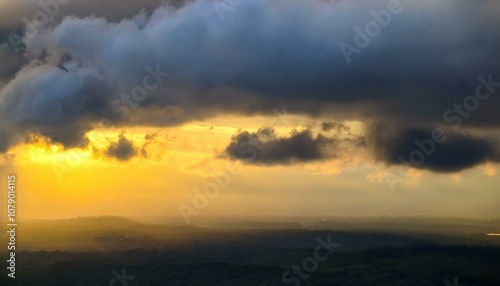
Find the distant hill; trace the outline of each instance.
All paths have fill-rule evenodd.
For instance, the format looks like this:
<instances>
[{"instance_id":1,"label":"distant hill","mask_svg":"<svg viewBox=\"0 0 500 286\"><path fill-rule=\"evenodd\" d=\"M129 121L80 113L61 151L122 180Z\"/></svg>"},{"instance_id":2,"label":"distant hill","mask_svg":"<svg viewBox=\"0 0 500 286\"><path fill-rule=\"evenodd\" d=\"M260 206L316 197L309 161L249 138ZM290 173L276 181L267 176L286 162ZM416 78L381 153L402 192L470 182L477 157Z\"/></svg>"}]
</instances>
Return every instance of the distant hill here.
<instances>
[{"instance_id":1,"label":"distant hill","mask_svg":"<svg viewBox=\"0 0 500 286\"><path fill-rule=\"evenodd\" d=\"M437 241L447 244L460 244L481 245L500 244L500 237L487 237L485 233L498 232L497 222L476 221L465 224L461 221L449 221L436 219L404 218L350 218L304 219L300 222L289 220L282 221L274 220L204 220L202 226L148 224L122 217L108 216L100 216L58 220L28 220L20 222L17 235L18 249L33 250L96 251L145 249L165 249L217 245L234 245L253 247L308 247L319 236L330 235L346 245L341 251L361 250L385 245L402 246L425 241Z\"/></svg>"}]
</instances>

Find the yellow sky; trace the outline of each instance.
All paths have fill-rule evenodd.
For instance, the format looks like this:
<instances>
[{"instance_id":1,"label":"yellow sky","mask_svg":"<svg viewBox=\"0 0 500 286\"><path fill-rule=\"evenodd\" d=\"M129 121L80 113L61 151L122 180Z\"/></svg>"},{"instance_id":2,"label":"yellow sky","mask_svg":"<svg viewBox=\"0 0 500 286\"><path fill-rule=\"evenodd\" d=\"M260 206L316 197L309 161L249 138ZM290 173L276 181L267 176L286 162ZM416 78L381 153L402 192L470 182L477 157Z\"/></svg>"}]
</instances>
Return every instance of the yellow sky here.
<instances>
[{"instance_id":1,"label":"yellow sky","mask_svg":"<svg viewBox=\"0 0 500 286\"><path fill-rule=\"evenodd\" d=\"M291 117L285 122L273 122L272 118L260 117L250 118L220 117L204 122L193 122L176 128L128 128L124 130L101 130L88 133L92 148L67 150L63 151L61 146L49 144L43 141L18 146L8 153L16 155L11 163L4 163L0 170L4 178L9 173L16 173L18 177L18 216L32 218L57 218L96 215L147 216L181 216L179 209L180 204L192 206L195 195L194 188L201 190L228 169L228 161L220 156L238 129L256 131L258 126L267 126L271 121L279 134L287 134L291 130L308 124L308 120L300 117ZM346 154L350 156L336 158L326 162L274 167L238 165L239 173L230 175L227 186L221 187L217 195L209 200L209 204L198 211L195 216L288 216L298 215L315 216L340 215L424 215L498 217L500 212L497 207L500 196L498 192L498 176L495 165L481 166L460 174L442 175L414 170L408 173L408 178L397 185L397 190L391 191L385 179L394 169L374 163L362 154ZM116 140L122 133L139 147L145 143L145 134L156 134L155 140L145 147L148 156L137 156L126 162L108 158L99 153L111 140ZM354 132L362 132L363 126L358 122L347 122Z\"/></svg>"}]
</instances>

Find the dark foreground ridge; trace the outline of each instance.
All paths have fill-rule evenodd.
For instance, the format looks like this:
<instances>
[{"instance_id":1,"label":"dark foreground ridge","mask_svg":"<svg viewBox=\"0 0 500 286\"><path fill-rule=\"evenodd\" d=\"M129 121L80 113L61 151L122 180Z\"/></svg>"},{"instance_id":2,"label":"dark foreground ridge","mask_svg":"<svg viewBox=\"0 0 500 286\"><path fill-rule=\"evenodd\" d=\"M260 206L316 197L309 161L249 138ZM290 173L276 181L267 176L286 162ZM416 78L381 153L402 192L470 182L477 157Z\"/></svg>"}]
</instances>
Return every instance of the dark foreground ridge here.
<instances>
[{"instance_id":1,"label":"dark foreground ridge","mask_svg":"<svg viewBox=\"0 0 500 286\"><path fill-rule=\"evenodd\" d=\"M477 233L455 233L448 235L421 231L422 225L440 225L448 232L459 224L449 219L447 226L437 219L413 219L422 222L417 228L419 233L406 230L382 231L366 230L371 219L345 219L358 221L359 230L333 230L332 228L342 229L342 218L321 221L323 227L330 224L330 229L312 230L307 228L287 229L244 229L243 226L275 226L282 227L284 223L242 222L242 229L212 228L191 226L153 225L116 217L102 217L54 221L26 221L18 244L24 249L18 252L19 269L15 280L9 279L4 272L0 277L0 285L131 285L346 285L446 285L446 278L452 286L456 276L460 285L500 285L500 239ZM313 255L319 238L340 244L334 253L318 263L309 273L303 262ZM478 222L469 229L482 230L489 227L495 232L497 222ZM401 224L402 219L390 218L393 228ZM283 274L290 270L290 274L283 280Z\"/></svg>"}]
</instances>

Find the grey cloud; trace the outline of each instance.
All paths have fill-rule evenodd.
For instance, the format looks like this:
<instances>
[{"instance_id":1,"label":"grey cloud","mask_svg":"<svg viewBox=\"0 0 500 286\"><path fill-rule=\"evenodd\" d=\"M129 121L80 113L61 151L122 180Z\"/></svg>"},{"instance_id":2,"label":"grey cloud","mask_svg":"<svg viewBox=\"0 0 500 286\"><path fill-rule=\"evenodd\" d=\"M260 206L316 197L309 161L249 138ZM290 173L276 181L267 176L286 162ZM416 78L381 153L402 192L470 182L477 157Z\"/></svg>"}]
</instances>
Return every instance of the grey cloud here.
<instances>
[{"instance_id":1,"label":"grey cloud","mask_svg":"<svg viewBox=\"0 0 500 286\"><path fill-rule=\"evenodd\" d=\"M6 42L3 42L0 38L0 83L6 83L12 79L13 79L15 75L24 65L28 64L28 60L23 57L23 56L15 54L13 50L9 46ZM0 87L1 90L1 84Z\"/></svg>"},{"instance_id":2,"label":"grey cloud","mask_svg":"<svg viewBox=\"0 0 500 286\"><path fill-rule=\"evenodd\" d=\"M120 161L127 161L131 159L139 153L138 148L134 146L133 142L128 139L122 134L116 142L112 142L106 150L105 155L111 158L114 158Z\"/></svg>"},{"instance_id":3,"label":"grey cloud","mask_svg":"<svg viewBox=\"0 0 500 286\"><path fill-rule=\"evenodd\" d=\"M10 148L13 145L19 142L19 140L18 136L14 134L9 130L2 128L0 128L0 152L3 153L7 152Z\"/></svg>"},{"instance_id":4,"label":"grey cloud","mask_svg":"<svg viewBox=\"0 0 500 286\"><path fill-rule=\"evenodd\" d=\"M101 110L107 110L107 103L103 94L106 90L104 85L91 68L86 68L69 64L66 71L57 68L34 64L20 71L17 78L13 80L2 89L0 100L0 114L7 122L4 127L5 132L0 136L12 139L11 144L16 142L11 138L16 138L18 134L34 132L45 136L56 142L61 143L68 147L75 147L83 145L86 141L83 135L92 128L91 120L100 115Z\"/></svg>"},{"instance_id":5,"label":"grey cloud","mask_svg":"<svg viewBox=\"0 0 500 286\"><path fill-rule=\"evenodd\" d=\"M65 137L51 135L54 130L65 130L61 124L88 129L101 118L117 116L106 103L142 84L146 68L159 66L173 75L168 81L151 90L146 100L137 103L140 108L125 124L135 125L152 124L176 125L194 119L204 119L222 113L251 114L272 114L272 107L287 105L289 113L317 116L327 114L345 119L366 119L395 120L403 125L433 126L442 121L443 112L475 91L479 75L491 75L500 82L500 59L497 55L500 47L499 13L500 5L497 1L401 1L404 8L359 55L355 54L351 65L347 63L338 45L343 41L352 43L355 34L354 27L362 27L371 20L370 11L386 8L387 1L244 1L221 21L210 2L199 0L176 9L164 5L151 13L117 22L95 17L84 18L68 17L59 25L43 30L25 40L29 54L37 56L38 60L26 67L0 91L1 120L9 123L1 127L14 135L35 130L61 142ZM499 127L500 96L492 91L492 95L464 124L464 128ZM53 116L57 106L62 106L63 121ZM172 110L175 116L161 117L161 110ZM15 143L6 142L4 149Z\"/></svg>"},{"instance_id":6,"label":"grey cloud","mask_svg":"<svg viewBox=\"0 0 500 286\"><path fill-rule=\"evenodd\" d=\"M250 133L246 130L232 137L232 141L226 148L225 152L230 158L240 160L248 164L263 165L283 165L300 163L323 160L334 157L331 151L335 144L335 140L326 137L320 134L315 137L309 130L299 131L292 132L289 137L280 137L276 135L274 130L269 128L264 128L254 133Z\"/></svg>"},{"instance_id":7,"label":"grey cloud","mask_svg":"<svg viewBox=\"0 0 500 286\"><path fill-rule=\"evenodd\" d=\"M404 127L381 123L377 123L372 127L369 137L376 159L391 165L407 165L412 168L429 170L434 172L449 173L458 172L486 162L500 162L500 146L496 139L484 137L480 137L465 133L461 133L451 130L423 128L421 127Z\"/></svg>"},{"instance_id":8,"label":"grey cloud","mask_svg":"<svg viewBox=\"0 0 500 286\"><path fill-rule=\"evenodd\" d=\"M111 21L118 21L124 18L129 18L135 15L142 10L150 13L162 4L167 3L175 7L179 7L189 2L184 0L172 0L168 1L160 0L145 0L141 1L127 0L110 0L106 1L94 0L27 0L23 1L5 1L0 4L0 8L2 11L2 16L0 19L0 31L10 31L18 29L26 24L26 20L33 21L33 15L38 12L42 12L50 16L52 24L58 24L63 17L74 15L80 17L85 17L92 16L103 17Z\"/></svg>"}]
</instances>

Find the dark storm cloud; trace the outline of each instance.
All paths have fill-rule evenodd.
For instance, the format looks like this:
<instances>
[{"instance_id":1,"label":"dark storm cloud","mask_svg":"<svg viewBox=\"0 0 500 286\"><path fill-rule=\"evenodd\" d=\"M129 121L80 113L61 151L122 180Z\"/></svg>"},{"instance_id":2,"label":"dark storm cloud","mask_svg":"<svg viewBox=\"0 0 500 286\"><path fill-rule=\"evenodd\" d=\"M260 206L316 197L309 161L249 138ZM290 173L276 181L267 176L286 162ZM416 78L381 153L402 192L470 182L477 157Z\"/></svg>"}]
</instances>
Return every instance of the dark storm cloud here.
<instances>
[{"instance_id":1,"label":"dark storm cloud","mask_svg":"<svg viewBox=\"0 0 500 286\"><path fill-rule=\"evenodd\" d=\"M2 84L11 80L20 69L24 65L28 64L28 60L21 55L15 54L13 50L10 47L8 43L2 40L0 35L0 89Z\"/></svg>"},{"instance_id":2,"label":"dark storm cloud","mask_svg":"<svg viewBox=\"0 0 500 286\"><path fill-rule=\"evenodd\" d=\"M48 137L53 141L69 147L76 147L85 145L86 141L84 137L85 133L92 128L91 121L100 115L101 111L106 109L105 93L106 89L101 79L97 78L92 68L83 68L72 65L66 66L67 70L63 70L42 65L33 64L22 70L15 79L3 88L0 100L0 115L6 119L0 127L2 131L0 142L8 142L0 145L4 151L19 138L19 134L30 133L36 133Z\"/></svg>"},{"instance_id":3,"label":"dark storm cloud","mask_svg":"<svg viewBox=\"0 0 500 286\"><path fill-rule=\"evenodd\" d=\"M169 90L179 90L178 95L156 90L164 95L153 98L148 103L179 106L188 112L188 118L212 108L216 113L230 109L240 113L268 112L272 103L282 101L298 107L294 112L313 114L347 106L355 112L380 116L395 116L409 120L440 120L444 109L473 93L478 82L477 75L492 75L497 82L500 77L500 66L496 51L500 46L500 33L495 28L500 21L493 12L500 6L485 2L458 5L454 1L406 3L405 17L395 18L379 37L375 39L348 65L338 45L344 41L353 41L355 34L353 27L364 26L370 19L369 9L379 10L385 6L361 1L354 6L349 2L295 1L255 1L241 4L221 23L210 1L199 1L180 10L158 9L152 17L112 24L102 19L67 19L62 25L27 40L30 51L40 53L48 51L57 58L70 53L74 59L97 66L108 75L116 76L115 82L119 85L139 81L145 67L159 65L174 75ZM495 124L486 110L476 114L467 124ZM435 34L435 27L449 27L453 33ZM488 106L499 106L499 97L490 97ZM283 9L292 17L280 17ZM471 9L477 13L464 13L463 9ZM431 7L430 12L422 10L427 6ZM429 19L421 19L425 12ZM224 89L233 91L224 95ZM249 96L252 104L247 103ZM481 15L481 21L475 18Z\"/></svg>"},{"instance_id":4,"label":"dark storm cloud","mask_svg":"<svg viewBox=\"0 0 500 286\"><path fill-rule=\"evenodd\" d=\"M0 27L0 91L3 84L5 84L14 78L16 73L25 65L29 64L29 60L21 54L17 54L10 44L8 36L11 31L2 31L1 26Z\"/></svg>"},{"instance_id":5,"label":"dark storm cloud","mask_svg":"<svg viewBox=\"0 0 500 286\"><path fill-rule=\"evenodd\" d=\"M127 161L131 159L138 154L139 151L137 147L135 147L132 141L128 139L123 135L120 135L118 141L112 142L106 150L105 153L106 157L114 158L120 161Z\"/></svg>"},{"instance_id":6,"label":"dark storm cloud","mask_svg":"<svg viewBox=\"0 0 500 286\"><path fill-rule=\"evenodd\" d=\"M268 128L264 128L254 133L250 133L246 131L241 132L233 137L231 142L226 149L225 152L230 158L240 160L248 164L263 165L281 165L301 163L322 160L332 158L331 149L334 147L335 141L320 134L315 136L308 130L292 132L289 137L280 137L276 135L273 129Z\"/></svg>"},{"instance_id":7,"label":"dark storm cloud","mask_svg":"<svg viewBox=\"0 0 500 286\"><path fill-rule=\"evenodd\" d=\"M408 165L413 168L430 170L436 172L449 173L458 172L475 166L482 163L500 161L500 146L497 141L491 138L483 138L464 133L458 133L452 130L418 128L398 127L388 124L375 124L372 128L369 136L371 145L374 149L375 154L375 158L390 165Z\"/></svg>"},{"instance_id":8,"label":"dark storm cloud","mask_svg":"<svg viewBox=\"0 0 500 286\"><path fill-rule=\"evenodd\" d=\"M369 11L387 9L387 1L300 1L245 1L220 19L211 1L200 0L179 8L161 6L150 15L146 13L119 22L104 12L115 13L105 7L117 5L113 0L101 8L88 4L98 14L109 18L90 17L86 18L67 17L61 24L37 32L25 39L28 53L33 60L0 90L1 131L0 145L4 150L16 142L17 135L29 132L41 133L58 142L66 142L63 124L86 131L103 118L116 118L117 108L109 103L116 99L126 102L129 110L135 113L121 124L138 125L176 125L193 119L203 119L223 113L244 114L271 114L274 107L286 105L289 113L362 120L394 120L403 125L433 126L441 124L446 110L472 96L485 79L492 79L482 91L490 95L479 102L472 115L462 118L463 128L500 128L499 106L500 59L497 54L500 47L500 3L496 1L401 1L402 12L391 19L360 53L353 55L350 65L338 45L343 42L353 44L356 34L355 27L364 28L373 18ZM148 91L145 100L129 102L138 86L143 86L148 67L173 74L167 81ZM69 137L74 138L83 133L73 132Z\"/></svg>"},{"instance_id":9,"label":"dark storm cloud","mask_svg":"<svg viewBox=\"0 0 500 286\"><path fill-rule=\"evenodd\" d=\"M20 138L18 136L8 132L6 129L2 128L0 128L0 152L3 153L7 152L11 146L18 143Z\"/></svg>"}]
</instances>

